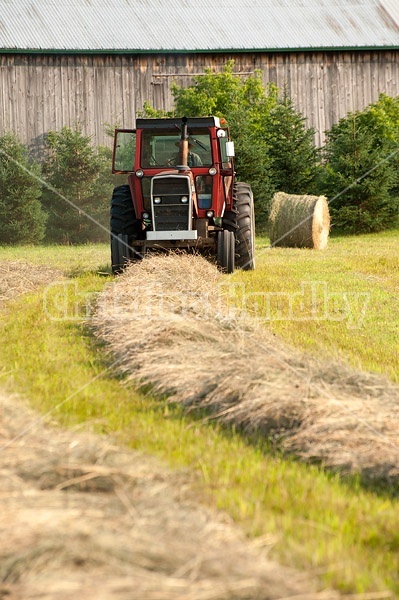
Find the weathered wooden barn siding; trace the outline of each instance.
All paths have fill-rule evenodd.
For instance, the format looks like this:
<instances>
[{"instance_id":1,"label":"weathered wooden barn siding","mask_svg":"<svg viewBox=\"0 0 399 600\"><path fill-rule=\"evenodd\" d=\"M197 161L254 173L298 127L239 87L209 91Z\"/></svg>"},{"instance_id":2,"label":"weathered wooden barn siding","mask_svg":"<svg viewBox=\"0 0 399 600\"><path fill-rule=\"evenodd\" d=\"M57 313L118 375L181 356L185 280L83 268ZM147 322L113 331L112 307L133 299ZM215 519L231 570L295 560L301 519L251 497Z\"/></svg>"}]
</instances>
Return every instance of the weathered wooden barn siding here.
<instances>
[{"instance_id":1,"label":"weathered wooden barn siding","mask_svg":"<svg viewBox=\"0 0 399 600\"><path fill-rule=\"evenodd\" d=\"M275 82L280 88L287 87L298 108L308 119L308 124L317 130L316 143L323 144L323 132L349 111L361 109L371 102L376 101L381 92L394 96L399 94L399 51L354 52L314 52L215 54L78 55L0 54L0 131L12 130L26 143L38 144L47 131L80 124L84 133L91 136L95 144L110 144L110 138L105 135L106 125L132 127L136 113L147 99L154 107L170 109L172 102L169 86L173 80L180 85L191 85L193 75L204 72L204 68L211 67L221 71L228 60L235 59L234 71L244 76L258 69L262 70L264 83Z\"/></svg>"}]
</instances>

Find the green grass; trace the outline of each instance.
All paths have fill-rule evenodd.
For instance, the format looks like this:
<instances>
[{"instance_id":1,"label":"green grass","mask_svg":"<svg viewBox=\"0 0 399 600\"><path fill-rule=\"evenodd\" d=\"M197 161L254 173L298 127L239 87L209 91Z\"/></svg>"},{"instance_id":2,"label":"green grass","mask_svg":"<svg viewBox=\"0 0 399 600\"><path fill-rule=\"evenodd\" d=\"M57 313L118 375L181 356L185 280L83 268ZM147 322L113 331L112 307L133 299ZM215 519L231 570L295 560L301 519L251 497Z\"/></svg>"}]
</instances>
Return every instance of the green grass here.
<instances>
[{"instance_id":1,"label":"green grass","mask_svg":"<svg viewBox=\"0 0 399 600\"><path fill-rule=\"evenodd\" d=\"M86 245L74 246L61 245L35 246L0 247L0 261L15 260L27 261L37 265L44 265L53 269L60 269L65 275L70 276L77 275L91 270L96 271L111 272L109 252L109 244L84 244Z\"/></svg>"},{"instance_id":2,"label":"green grass","mask_svg":"<svg viewBox=\"0 0 399 600\"><path fill-rule=\"evenodd\" d=\"M269 248L267 238L258 239L257 268L254 272L236 272L230 280L243 285L243 290L237 295L236 302L251 314L256 314L263 326L267 327L293 345L319 356L343 360L357 368L383 373L395 381L399 381L399 310L398 306L399 288L399 230L378 234L331 238L327 250L321 250Z\"/></svg>"},{"instance_id":3,"label":"green grass","mask_svg":"<svg viewBox=\"0 0 399 600\"><path fill-rule=\"evenodd\" d=\"M10 303L0 317L0 358L3 371L2 383L6 388L26 395L35 407L44 412L48 411L64 425L85 424L99 433L114 433L122 443L161 458L174 468L187 468L198 475L194 486L199 498L228 512L252 536L267 536L273 543L271 556L288 564L319 571L323 583L350 592L391 589L398 593L399 537L397 525L398 500L361 489L356 481L342 482L338 477L295 462L269 452L265 443L251 442L230 431L183 415L179 407L170 406L164 401L126 387L118 377L112 363L104 358L104 350L92 337L80 319L56 320L49 318L59 290L55 287L45 293L47 302L43 302L44 290ZM104 247L59 249L33 249L29 259L49 265L56 257L65 271L81 272L75 278L76 286L67 286L67 306L75 308L77 301L84 308L89 297L102 289L107 280L95 273L95 263L107 266L108 249ZM261 276L259 272L236 274L244 280ZM9 249L0 252L0 260L9 257ZM314 260L325 260L324 256L308 254ZM89 265L85 274L82 265L87 258ZM74 318L75 309L66 313ZM19 248L11 256L18 256Z\"/></svg>"}]
</instances>

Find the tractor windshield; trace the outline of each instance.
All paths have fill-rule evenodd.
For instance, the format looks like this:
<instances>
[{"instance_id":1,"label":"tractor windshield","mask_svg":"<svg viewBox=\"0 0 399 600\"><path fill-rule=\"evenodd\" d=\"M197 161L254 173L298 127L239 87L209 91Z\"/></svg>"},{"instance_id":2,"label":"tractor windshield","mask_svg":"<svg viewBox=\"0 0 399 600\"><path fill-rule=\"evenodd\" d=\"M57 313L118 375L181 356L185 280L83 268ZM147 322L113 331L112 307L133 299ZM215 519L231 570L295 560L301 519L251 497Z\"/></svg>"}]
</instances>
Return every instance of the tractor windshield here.
<instances>
[{"instance_id":1,"label":"tractor windshield","mask_svg":"<svg viewBox=\"0 0 399 600\"><path fill-rule=\"evenodd\" d=\"M156 167L166 167L177 164L180 136L178 132L173 136L170 131L164 132L156 132L156 133L144 131L142 135L141 154L141 165L143 168ZM212 163L210 136L209 131L196 133L189 131L189 166L210 166Z\"/></svg>"}]
</instances>

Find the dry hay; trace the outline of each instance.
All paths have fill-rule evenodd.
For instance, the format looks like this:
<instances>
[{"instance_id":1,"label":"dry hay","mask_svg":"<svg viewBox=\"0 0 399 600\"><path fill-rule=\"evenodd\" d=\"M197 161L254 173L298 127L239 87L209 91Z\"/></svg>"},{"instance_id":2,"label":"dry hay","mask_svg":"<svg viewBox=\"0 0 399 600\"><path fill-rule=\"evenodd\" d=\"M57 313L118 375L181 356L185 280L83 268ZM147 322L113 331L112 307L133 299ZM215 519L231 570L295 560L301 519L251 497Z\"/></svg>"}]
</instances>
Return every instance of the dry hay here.
<instances>
[{"instance_id":1,"label":"dry hay","mask_svg":"<svg viewBox=\"0 0 399 600\"><path fill-rule=\"evenodd\" d=\"M94 435L56 429L44 425L38 416L13 399L0 397L0 593L0 597L9 600L77 600L133 600L237 600L291 598L333 600L341 597L337 592L327 591L316 594L314 584L309 577L270 561L266 554L276 540L266 537L256 543L248 541L226 516L218 515L194 503L189 491L192 481L186 473L171 473L152 459L137 452L124 450Z\"/></svg>"},{"instance_id":2,"label":"dry hay","mask_svg":"<svg viewBox=\"0 0 399 600\"><path fill-rule=\"evenodd\" d=\"M297 195L292 195L282 192L278 192L273 196L269 219L269 233L272 246L325 249L328 241L330 222L328 204L325 196Z\"/></svg>"},{"instance_id":3,"label":"dry hay","mask_svg":"<svg viewBox=\"0 0 399 600\"><path fill-rule=\"evenodd\" d=\"M340 364L323 364L285 347L267 331L228 309L223 297L229 281L219 275L215 267L199 256L152 256L133 265L101 295L93 323L98 335L108 342L110 351L120 359L120 368L127 372L129 380L150 384L155 392L168 395L171 402L179 402L187 409L204 408L209 410L210 417L234 424L246 432L261 432L275 439L283 449L311 462L315 461L344 473L359 473L367 480L376 480L398 485L399 445L399 389L382 378L371 374L356 372Z\"/></svg>"},{"instance_id":4,"label":"dry hay","mask_svg":"<svg viewBox=\"0 0 399 600\"><path fill-rule=\"evenodd\" d=\"M39 265L34 265L26 261L20 260L4 261L0 262L0 306L6 301L14 298L22 294L35 290L38 286L47 284L54 280L56 277L60 277L60 273L53 269Z\"/></svg>"}]
</instances>

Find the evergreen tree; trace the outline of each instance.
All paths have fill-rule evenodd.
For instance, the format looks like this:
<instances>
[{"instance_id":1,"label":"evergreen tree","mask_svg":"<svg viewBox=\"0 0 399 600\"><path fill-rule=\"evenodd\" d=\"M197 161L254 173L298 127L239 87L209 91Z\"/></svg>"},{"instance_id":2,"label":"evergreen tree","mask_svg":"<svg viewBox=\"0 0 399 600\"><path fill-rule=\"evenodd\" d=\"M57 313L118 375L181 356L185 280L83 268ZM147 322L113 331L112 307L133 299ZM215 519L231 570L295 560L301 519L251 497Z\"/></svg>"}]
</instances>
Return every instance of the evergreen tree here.
<instances>
[{"instance_id":1,"label":"evergreen tree","mask_svg":"<svg viewBox=\"0 0 399 600\"><path fill-rule=\"evenodd\" d=\"M368 107L367 111L369 116L369 120L373 119L373 127L379 140L384 140L384 144L390 152L390 156L389 161L393 168L394 174L394 182L390 191L391 201L399 200L399 97L390 97L384 94L381 94L378 101Z\"/></svg>"},{"instance_id":2,"label":"evergreen tree","mask_svg":"<svg viewBox=\"0 0 399 600\"><path fill-rule=\"evenodd\" d=\"M314 129L306 127L306 119L296 111L292 100L285 91L283 97L279 99L276 105L269 110L265 117L263 124L264 137L269 149L269 154L272 164L272 182L276 190L292 194L303 194L310 193L313 189L320 159L319 153L314 144Z\"/></svg>"},{"instance_id":3,"label":"evergreen tree","mask_svg":"<svg viewBox=\"0 0 399 600\"><path fill-rule=\"evenodd\" d=\"M398 213L398 199L392 192L397 182L397 174L394 162L392 160L393 144L382 132L380 125L373 112L368 109L351 113L334 125L328 134L324 152L325 164L322 174L320 189L329 199L333 226L351 233L379 231L393 225Z\"/></svg>"},{"instance_id":4,"label":"evergreen tree","mask_svg":"<svg viewBox=\"0 0 399 600\"><path fill-rule=\"evenodd\" d=\"M45 230L46 215L42 209L40 201L41 193L40 168L38 164L30 160L27 148L17 140L13 134L6 134L0 137L0 242L6 244L37 243L43 239Z\"/></svg>"},{"instance_id":5,"label":"evergreen tree","mask_svg":"<svg viewBox=\"0 0 399 600\"><path fill-rule=\"evenodd\" d=\"M81 243L89 241L106 241L107 233L96 222L108 228L109 216L109 201L112 191L113 183L111 178L110 163L111 158L109 150L101 148L96 149L91 145L89 137L83 136L80 129L64 127L60 132L50 131L46 137L43 173L49 186L43 190L43 204L48 214L47 240L55 242L68 243Z\"/></svg>"},{"instance_id":6,"label":"evergreen tree","mask_svg":"<svg viewBox=\"0 0 399 600\"><path fill-rule=\"evenodd\" d=\"M251 117L247 110L243 109L240 109L230 112L229 118L230 130L235 143L235 167L237 174L237 179L250 184L253 192L255 204L257 228L261 228L266 225L268 218L269 208L275 189L272 179L273 167L272 160L269 153L269 148L263 137L260 135L258 130L251 121Z\"/></svg>"}]
</instances>

